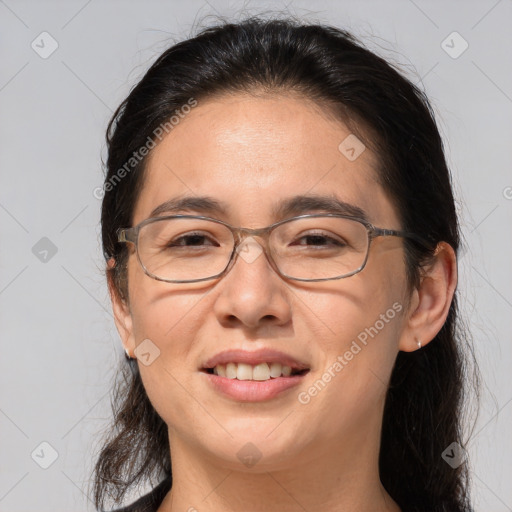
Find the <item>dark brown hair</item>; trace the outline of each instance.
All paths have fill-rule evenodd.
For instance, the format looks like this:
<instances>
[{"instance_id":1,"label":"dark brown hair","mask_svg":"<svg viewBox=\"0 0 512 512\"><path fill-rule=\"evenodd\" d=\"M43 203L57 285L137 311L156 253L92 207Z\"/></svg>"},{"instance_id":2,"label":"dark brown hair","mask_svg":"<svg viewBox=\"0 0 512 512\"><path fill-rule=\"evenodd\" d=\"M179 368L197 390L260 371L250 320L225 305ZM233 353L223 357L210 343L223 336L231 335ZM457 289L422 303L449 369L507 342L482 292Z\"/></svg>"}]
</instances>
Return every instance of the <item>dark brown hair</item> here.
<instances>
[{"instance_id":1,"label":"dark brown hair","mask_svg":"<svg viewBox=\"0 0 512 512\"><path fill-rule=\"evenodd\" d=\"M459 246L459 229L449 171L432 109L426 95L385 60L367 49L348 32L334 27L300 22L290 19L253 17L237 23L221 22L167 49L154 63L113 115L107 130L108 159L102 210L102 239L105 257L115 259L115 267L107 270L107 277L120 297L127 300L126 275L127 247L116 240L116 229L131 225L134 208L142 183L146 158L136 161L116 184L112 180L155 131L192 98L199 102L217 93L265 91L300 94L319 103L346 123L363 123L358 135L378 153L380 163L379 178L400 217L401 229L419 234L429 241L428 248L409 240L404 240L408 281L411 289L419 283L422 266L429 261L438 242L445 241L457 251ZM466 391L478 388L478 375L473 354L458 317L456 294L451 305L446 322L434 340L422 349L409 353L399 352L391 377L385 404L379 464L381 481L388 492L404 511L459 512L472 510L469 497L469 475L467 462L454 469L442 459L442 453L453 441L464 447L463 415L467 401ZM123 363L113 399L114 422L101 450L95 469L94 496L96 506L102 509L108 496L118 504L127 491L150 476L172 476L166 425L154 409L143 387L136 360Z\"/></svg>"}]
</instances>

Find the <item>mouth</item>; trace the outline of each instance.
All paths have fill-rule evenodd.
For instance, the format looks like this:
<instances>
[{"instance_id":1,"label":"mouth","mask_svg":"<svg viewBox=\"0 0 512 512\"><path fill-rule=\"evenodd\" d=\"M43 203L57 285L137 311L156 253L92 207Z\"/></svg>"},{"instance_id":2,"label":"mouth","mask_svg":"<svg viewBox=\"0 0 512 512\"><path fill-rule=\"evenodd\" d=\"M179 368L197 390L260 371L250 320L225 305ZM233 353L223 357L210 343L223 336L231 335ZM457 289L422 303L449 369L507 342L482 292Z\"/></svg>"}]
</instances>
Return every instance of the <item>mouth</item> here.
<instances>
[{"instance_id":1,"label":"mouth","mask_svg":"<svg viewBox=\"0 0 512 512\"><path fill-rule=\"evenodd\" d=\"M302 369L282 364L278 362L265 362L254 365L237 362L230 362L226 364L219 364L209 368L203 368L202 371L208 374L226 378L247 381L256 381L261 382L283 377L298 376L304 375L310 371L308 367Z\"/></svg>"},{"instance_id":2,"label":"mouth","mask_svg":"<svg viewBox=\"0 0 512 512\"><path fill-rule=\"evenodd\" d=\"M284 395L285 391L290 390L302 383L304 378L312 370L309 366L286 354L269 349L264 349L256 351L230 350L218 354L204 363L199 369L205 376L211 388L223 396L241 402L260 402Z\"/></svg>"}]
</instances>

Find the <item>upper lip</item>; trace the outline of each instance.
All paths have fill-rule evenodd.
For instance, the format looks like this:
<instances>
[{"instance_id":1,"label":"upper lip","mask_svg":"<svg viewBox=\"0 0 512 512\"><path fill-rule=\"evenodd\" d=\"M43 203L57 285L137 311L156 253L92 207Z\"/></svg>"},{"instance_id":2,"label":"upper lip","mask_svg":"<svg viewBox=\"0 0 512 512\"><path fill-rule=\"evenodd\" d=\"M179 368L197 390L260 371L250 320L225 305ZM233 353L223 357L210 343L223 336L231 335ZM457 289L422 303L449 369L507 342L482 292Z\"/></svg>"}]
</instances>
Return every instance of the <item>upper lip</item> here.
<instances>
[{"instance_id":1,"label":"upper lip","mask_svg":"<svg viewBox=\"0 0 512 512\"><path fill-rule=\"evenodd\" d=\"M285 366L289 366L294 370L300 371L309 369L308 365L299 361L291 356L282 352L271 349L261 349L253 351L249 351L237 349L231 349L219 353L209 359L203 364L202 369L210 369L220 364L226 364L231 362L248 364L254 366L261 363L269 363L276 362Z\"/></svg>"}]
</instances>

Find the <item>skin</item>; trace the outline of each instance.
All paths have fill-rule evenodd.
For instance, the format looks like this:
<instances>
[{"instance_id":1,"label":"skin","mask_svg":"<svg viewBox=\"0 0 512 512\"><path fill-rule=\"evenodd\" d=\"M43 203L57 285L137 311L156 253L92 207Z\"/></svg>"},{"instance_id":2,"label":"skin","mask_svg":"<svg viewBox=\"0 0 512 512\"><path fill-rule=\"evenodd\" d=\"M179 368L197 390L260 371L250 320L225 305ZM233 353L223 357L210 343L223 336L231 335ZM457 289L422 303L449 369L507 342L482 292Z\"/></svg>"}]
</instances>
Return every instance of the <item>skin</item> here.
<instances>
[{"instance_id":1,"label":"skin","mask_svg":"<svg viewBox=\"0 0 512 512\"><path fill-rule=\"evenodd\" d=\"M133 357L136 346L148 338L160 349L160 356L149 367L138 362L143 383L153 405L168 426L174 484L158 512L195 511L205 512L255 511L400 511L381 484L378 469L379 441L386 390L397 352L417 350L417 338L425 345L433 339L445 321L456 284L456 258L449 244L439 244L434 263L426 270L420 286L408 295L401 238L379 237L372 243L368 263L363 271L346 279L309 284L280 278L272 269L263 255L249 264L240 257L224 278L191 285L163 283L146 276L138 263L132 243L128 264L128 302L123 302L110 282L115 321L124 346ZM202 100L152 151L143 188L133 215L133 226L150 216L153 209L170 198L183 195L209 195L229 204L229 213L217 217L235 226L259 228L277 221L271 215L273 205L283 199L305 193L331 195L364 209L375 226L401 230L396 210L377 181L378 156L368 148L352 163L337 148L351 131L312 102L293 95L250 95L241 93ZM213 390L198 369L206 359L227 348L254 350L265 347L276 348L308 364L311 369L300 386L267 402L243 403L223 397ZM367 327L371 326L397 301L404 307L307 405L297 401L298 392L307 391ZM253 467L246 467L236 455L247 442L253 443L263 455Z\"/></svg>"}]
</instances>

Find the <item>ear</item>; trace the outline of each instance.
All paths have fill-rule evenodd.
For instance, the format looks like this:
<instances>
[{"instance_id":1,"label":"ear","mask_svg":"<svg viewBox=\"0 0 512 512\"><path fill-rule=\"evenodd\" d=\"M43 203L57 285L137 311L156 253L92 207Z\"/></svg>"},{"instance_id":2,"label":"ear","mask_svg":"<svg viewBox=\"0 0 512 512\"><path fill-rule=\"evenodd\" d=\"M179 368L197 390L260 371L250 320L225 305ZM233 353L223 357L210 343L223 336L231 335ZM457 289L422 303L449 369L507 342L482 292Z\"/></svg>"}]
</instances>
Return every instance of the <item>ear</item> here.
<instances>
[{"instance_id":1,"label":"ear","mask_svg":"<svg viewBox=\"0 0 512 512\"><path fill-rule=\"evenodd\" d=\"M131 358L135 358L134 351L136 347L133 331L132 317L128 301L122 298L113 281L112 273L108 272L108 287L114 315L114 320L125 350ZM108 269L112 269L116 263L114 259L110 258L107 263Z\"/></svg>"},{"instance_id":2,"label":"ear","mask_svg":"<svg viewBox=\"0 0 512 512\"><path fill-rule=\"evenodd\" d=\"M433 262L425 268L418 288L413 291L408 312L404 321L404 327L399 342L399 350L409 352L418 349L418 340L423 347L430 342L438 334L446 320L457 284L457 262L455 252L447 242L440 242L435 250Z\"/></svg>"}]
</instances>

